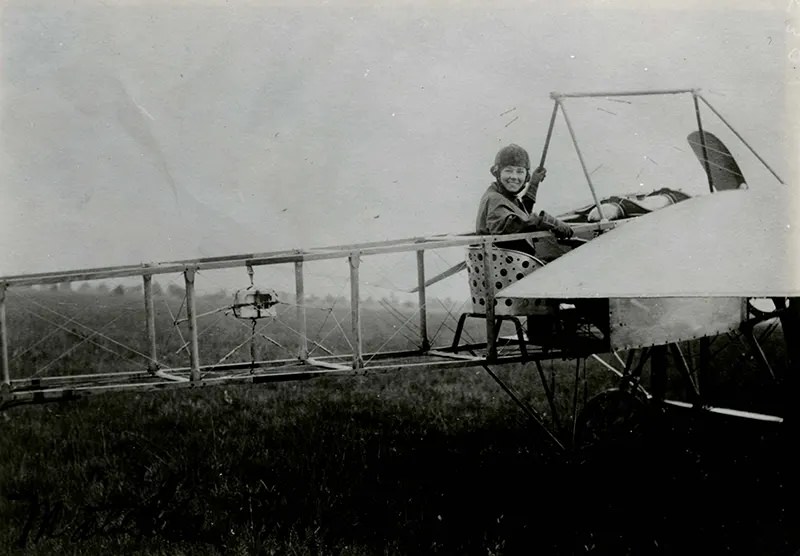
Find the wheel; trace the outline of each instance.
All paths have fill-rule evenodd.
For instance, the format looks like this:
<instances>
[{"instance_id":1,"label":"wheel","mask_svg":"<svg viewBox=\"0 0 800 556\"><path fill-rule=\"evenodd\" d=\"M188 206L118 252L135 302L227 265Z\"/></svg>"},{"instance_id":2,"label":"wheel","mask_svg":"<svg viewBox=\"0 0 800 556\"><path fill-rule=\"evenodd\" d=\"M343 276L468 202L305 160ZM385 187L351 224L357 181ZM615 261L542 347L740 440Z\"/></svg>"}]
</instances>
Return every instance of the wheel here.
<instances>
[{"instance_id":1,"label":"wheel","mask_svg":"<svg viewBox=\"0 0 800 556\"><path fill-rule=\"evenodd\" d=\"M579 414L577 420L575 434L575 443L577 447L584 448L633 440L639 438L643 432L649 417L649 413L647 401L643 395L618 388L613 388L602 392L589 399Z\"/></svg>"}]
</instances>

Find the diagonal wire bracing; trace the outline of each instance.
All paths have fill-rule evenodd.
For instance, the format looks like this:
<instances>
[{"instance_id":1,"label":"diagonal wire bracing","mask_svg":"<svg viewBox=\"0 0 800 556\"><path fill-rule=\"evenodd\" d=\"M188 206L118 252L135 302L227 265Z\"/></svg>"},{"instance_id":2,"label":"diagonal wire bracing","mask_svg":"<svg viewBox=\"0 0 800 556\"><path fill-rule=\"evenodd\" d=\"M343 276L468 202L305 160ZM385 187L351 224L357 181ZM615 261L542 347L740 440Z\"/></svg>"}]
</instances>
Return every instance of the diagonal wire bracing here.
<instances>
[{"instance_id":1,"label":"diagonal wire bracing","mask_svg":"<svg viewBox=\"0 0 800 556\"><path fill-rule=\"evenodd\" d=\"M457 322L457 319L451 311L451 308L448 308L438 297L437 300L440 304L446 310L447 316ZM466 337L468 341L472 343L476 343L476 341L469 333L465 326L462 332L462 334ZM447 318L442 321L442 325L446 328L451 332L455 334L455 330L446 324ZM460 305L458 311L461 312L466 304L469 300L464 300ZM438 337L438 331L434 338ZM430 341L433 343L433 340Z\"/></svg>"},{"instance_id":2,"label":"diagonal wire bracing","mask_svg":"<svg viewBox=\"0 0 800 556\"><path fill-rule=\"evenodd\" d=\"M320 339L316 340L311 338L306 335L304 336L302 333L278 318L276 318L279 323L299 337L305 337L305 339L324 351L329 355L333 355L334 353L322 344L337 328L333 327ZM330 308L322 308L306 306L315 309L330 311ZM303 308L304 306L283 303L288 306L299 307Z\"/></svg>"},{"instance_id":3,"label":"diagonal wire bracing","mask_svg":"<svg viewBox=\"0 0 800 556\"><path fill-rule=\"evenodd\" d=\"M91 336L84 336L77 332L66 327L70 322L75 322L76 318L71 318L65 322L60 324L43 317L32 311L26 308L22 308L23 311L42 321L55 326L56 328L46 335L40 340L21 353L16 355L12 360L13 362L26 354L45 340L50 338L55 334L61 331L64 331L76 336L121 359L125 359L125 356L113 350L102 344L91 339Z\"/></svg>"},{"instance_id":4,"label":"diagonal wire bracing","mask_svg":"<svg viewBox=\"0 0 800 556\"><path fill-rule=\"evenodd\" d=\"M253 332L252 336L258 335L262 337L274 345L281 348L286 351L290 355L294 355L289 348L284 346L272 338L266 336L264 332L275 322L284 325L276 316L270 320L260 328L258 328ZM237 323L246 328L250 329L249 325L239 319L235 319Z\"/></svg>"},{"instance_id":5,"label":"diagonal wire bracing","mask_svg":"<svg viewBox=\"0 0 800 556\"><path fill-rule=\"evenodd\" d=\"M102 333L76 320L71 321L79 327L92 333L93 336L97 336L106 340L124 349L149 361L151 360L150 356L145 354ZM62 319L70 320L70 317L59 312L43 304L38 302L26 295L20 296L30 303L48 312L57 316ZM55 326L62 327L60 323L50 322ZM107 323L101 330L107 328L112 323ZM125 314L121 312L119 316L113 320L116 320Z\"/></svg>"},{"instance_id":6,"label":"diagonal wire bracing","mask_svg":"<svg viewBox=\"0 0 800 556\"><path fill-rule=\"evenodd\" d=\"M163 301L171 318L173 323L172 330L177 332L182 346L188 345L185 339L179 326L175 324L176 320L176 316L173 312L166 299L167 298L162 298Z\"/></svg>"},{"instance_id":7,"label":"diagonal wire bracing","mask_svg":"<svg viewBox=\"0 0 800 556\"><path fill-rule=\"evenodd\" d=\"M11 358L10 363L18 360L35 348L43 343L62 330L57 327L48 333L42 336L35 342L22 351L16 354ZM46 322L50 322L41 317L36 313L23 307L22 309L27 313ZM74 316L62 323L65 326L77 320L79 316ZM108 349L106 346L93 342L100 347ZM24 296L20 295L19 298L25 300Z\"/></svg>"},{"instance_id":8,"label":"diagonal wire bracing","mask_svg":"<svg viewBox=\"0 0 800 556\"><path fill-rule=\"evenodd\" d=\"M290 350L275 340L265 335L264 331L275 321L271 320L260 328L256 329L251 329L249 325L236 318L236 322L247 329L252 331L251 336L238 344L215 363L203 374L204 378L209 373L214 371L219 366L232 356L244 346L254 341L256 336L260 336L276 346L281 348L291 354Z\"/></svg>"},{"instance_id":9,"label":"diagonal wire bracing","mask_svg":"<svg viewBox=\"0 0 800 556\"><path fill-rule=\"evenodd\" d=\"M336 325L341 332L343 337L351 350L354 350L353 344L351 342L346 332L332 310L330 314L333 319Z\"/></svg>"},{"instance_id":10,"label":"diagonal wire bracing","mask_svg":"<svg viewBox=\"0 0 800 556\"><path fill-rule=\"evenodd\" d=\"M401 326L397 330L405 339L413 344L418 340L404 331L404 330L413 328L412 332L419 334L419 327L411 324L407 318L398 310L389 303L381 299L380 304ZM418 310L413 314L419 314Z\"/></svg>"},{"instance_id":11,"label":"diagonal wire bracing","mask_svg":"<svg viewBox=\"0 0 800 556\"><path fill-rule=\"evenodd\" d=\"M105 329L124 316L123 314L119 314L99 330L92 330L90 335L86 337L76 344L72 346L43 366L37 369L29 378L36 378L55 363L63 358L88 341L94 336L102 336L100 331Z\"/></svg>"},{"instance_id":12,"label":"diagonal wire bracing","mask_svg":"<svg viewBox=\"0 0 800 556\"><path fill-rule=\"evenodd\" d=\"M323 277L333 282L336 278L336 283L339 288L338 294L330 308L313 306L304 304L302 308L321 310L329 311L326 317L315 336L319 336L319 332L324 328L331 316L335 319L335 315L332 315L333 309L341 296L341 290L343 290L347 283L346 279L343 280L338 277L325 274L312 272L311 275ZM305 337L306 341L313 345L315 349L320 349L329 354L333 354L333 352L323 345L324 337L321 341L315 338L311 338L301 333L284 321L278 315L271 322L276 322L288 330L300 337ZM290 349L263 333L264 327L257 334L265 340L282 349L291 355L295 355ZM199 275L220 287L224 289L221 285L208 277L206 272L198 272ZM349 340L338 322L337 326L332 328L331 332L335 332L337 329L342 330L345 339L349 344ZM279 302L282 305L296 307L300 307L300 305L283 302ZM234 350L239 349L247 344L246 342ZM239 323L243 326L247 326L245 323ZM230 357L233 354L227 354L226 357Z\"/></svg>"},{"instance_id":13,"label":"diagonal wire bracing","mask_svg":"<svg viewBox=\"0 0 800 556\"><path fill-rule=\"evenodd\" d=\"M419 308L408 317L408 318L392 335L387 338L373 354L365 363L365 365L372 361L373 358L393 339L400 333L411 319L415 318L419 313Z\"/></svg>"},{"instance_id":14,"label":"diagonal wire bracing","mask_svg":"<svg viewBox=\"0 0 800 556\"><path fill-rule=\"evenodd\" d=\"M334 330L338 329L351 350L354 349L347 334L338 319L336 318L335 311L336 306L340 299L344 299L342 293L349 283L349 277L338 284L339 288L331 306L327 309L328 313L322 323L318 328L312 338L307 336L307 338L315 344L315 348L309 351L309 356L319 347L313 339L318 337L324 328L328 321L328 320L332 318L335 324ZM295 331L298 335L303 336L299 332ZM324 337L327 338L329 334Z\"/></svg>"},{"instance_id":15,"label":"diagonal wire bracing","mask_svg":"<svg viewBox=\"0 0 800 556\"><path fill-rule=\"evenodd\" d=\"M315 348L318 348L325 352L329 355L334 355L334 352L326 347L323 343L331 334L337 330L337 327L332 327L323 337L318 340L313 339L305 335L306 340L311 343L315 345ZM303 334L283 321L278 318L278 322L299 337L303 337Z\"/></svg>"},{"instance_id":16,"label":"diagonal wire bracing","mask_svg":"<svg viewBox=\"0 0 800 556\"><path fill-rule=\"evenodd\" d=\"M219 317L211 324L207 326L201 331L197 335L198 339L204 335L215 329L228 315L227 312ZM182 351L188 351L188 347L191 342L184 341L180 347L176 350L175 350L174 354L178 354ZM177 324L175 328L180 328Z\"/></svg>"}]
</instances>

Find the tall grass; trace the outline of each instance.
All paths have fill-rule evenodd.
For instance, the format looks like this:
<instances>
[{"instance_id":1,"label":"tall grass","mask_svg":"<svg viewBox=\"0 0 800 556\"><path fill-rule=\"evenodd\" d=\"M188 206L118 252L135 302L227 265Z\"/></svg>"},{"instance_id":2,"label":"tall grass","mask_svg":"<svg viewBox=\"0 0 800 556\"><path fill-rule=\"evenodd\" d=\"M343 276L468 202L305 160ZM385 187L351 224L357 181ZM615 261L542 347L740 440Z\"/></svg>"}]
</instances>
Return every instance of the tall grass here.
<instances>
[{"instance_id":1,"label":"tall grass","mask_svg":"<svg viewBox=\"0 0 800 556\"><path fill-rule=\"evenodd\" d=\"M17 408L3 412L0 445L0 548L8 554L649 554L721 553L782 554L796 546L794 460L778 430L723 421L710 423L678 418L658 419L646 437L590 454L557 455L484 371L473 369L358 377L174 392L110 394L71 403ZM140 316L127 299L70 296L68 301L87 318L100 318L100 308L131 312L113 333L130 342L139 342ZM527 366L497 371L536 408L548 410L535 371ZM60 370L114 366L112 355L96 346L83 355L77 349ZM207 337L205 357L224 355L233 338L249 332L235 323ZM11 314L14 323L29 322L28 337L14 336L18 346L29 345L49 332L29 314ZM369 314L369 343L382 344L392 327L389 318ZM58 333L39 345L41 362L76 341ZM30 371L28 354L14 362L17 375ZM175 351L181 340L175 335L163 346ZM561 403L568 404L569 391L562 386ZM564 375L573 369L556 365L555 370ZM109 358L99 366L94 356ZM405 338L392 347L407 347Z\"/></svg>"}]
</instances>

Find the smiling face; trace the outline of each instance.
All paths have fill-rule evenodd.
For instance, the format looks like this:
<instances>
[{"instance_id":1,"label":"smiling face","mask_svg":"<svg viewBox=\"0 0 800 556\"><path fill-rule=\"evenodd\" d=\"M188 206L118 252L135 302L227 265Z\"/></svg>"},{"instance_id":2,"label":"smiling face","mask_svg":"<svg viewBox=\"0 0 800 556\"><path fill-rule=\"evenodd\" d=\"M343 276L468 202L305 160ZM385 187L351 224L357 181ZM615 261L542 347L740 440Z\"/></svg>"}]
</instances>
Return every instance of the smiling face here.
<instances>
[{"instance_id":1,"label":"smiling face","mask_svg":"<svg viewBox=\"0 0 800 556\"><path fill-rule=\"evenodd\" d=\"M520 166L505 166L500 170L499 181L503 188L510 193L515 194L519 193L524 187L527 175L527 168Z\"/></svg>"}]
</instances>

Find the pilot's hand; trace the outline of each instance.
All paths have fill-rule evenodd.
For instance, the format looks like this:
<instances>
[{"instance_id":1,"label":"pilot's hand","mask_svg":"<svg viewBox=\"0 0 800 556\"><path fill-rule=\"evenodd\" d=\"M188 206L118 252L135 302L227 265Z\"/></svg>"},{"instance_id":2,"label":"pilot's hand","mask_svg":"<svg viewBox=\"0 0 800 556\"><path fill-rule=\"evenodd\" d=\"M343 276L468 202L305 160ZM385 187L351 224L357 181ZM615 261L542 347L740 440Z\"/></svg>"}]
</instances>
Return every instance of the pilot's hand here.
<instances>
[{"instance_id":1,"label":"pilot's hand","mask_svg":"<svg viewBox=\"0 0 800 556\"><path fill-rule=\"evenodd\" d=\"M546 169L542 167L537 167L531 174L529 182L533 185L539 184L546 176Z\"/></svg>"},{"instance_id":2,"label":"pilot's hand","mask_svg":"<svg viewBox=\"0 0 800 556\"><path fill-rule=\"evenodd\" d=\"M553 231L557 238L562 239L570 239L574 234L574 230L568 225L560 221L558 225Z\"/></svg>"},{"instance_id":3,"label":"pilot's hand","mask_svg":"<svg viewBox=\"0 0 800 556\"><path fill-rule=\"evenodd\" d=\"M574 234L573 229L567 224L549 214L542 210L539 214L539 218L544 228L552 231L557 238L562 239L570 239Z\"/></svg>"}]
</instances>

